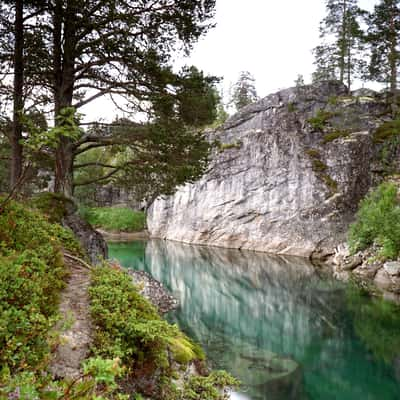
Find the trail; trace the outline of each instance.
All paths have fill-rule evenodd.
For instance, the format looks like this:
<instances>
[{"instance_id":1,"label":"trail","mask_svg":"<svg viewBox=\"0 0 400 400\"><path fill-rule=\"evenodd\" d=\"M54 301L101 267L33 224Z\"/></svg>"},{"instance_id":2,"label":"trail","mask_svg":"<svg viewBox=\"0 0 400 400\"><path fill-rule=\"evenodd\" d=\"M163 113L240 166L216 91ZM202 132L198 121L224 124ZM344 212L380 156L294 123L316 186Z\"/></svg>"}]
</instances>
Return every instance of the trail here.
<instances>
[{"instance_id":1,"label":"trail","mask_svg":"<svg viewBox=\"0 0 400 400\"><path fill-rule=\"evenodd\" d=\"M88 289L90 282L90 271L79 262L64 255L64 262L70 274L68 278L66 287L62 290L59 310L61 315L61 319L55 328L60 331L60 342L55 351L50 364L50 370L55 378L76 378L80 373L81 362L88 356L91 340L91 336L92 328L89 309L89 302Z\"/></svg>"}]
</instances>

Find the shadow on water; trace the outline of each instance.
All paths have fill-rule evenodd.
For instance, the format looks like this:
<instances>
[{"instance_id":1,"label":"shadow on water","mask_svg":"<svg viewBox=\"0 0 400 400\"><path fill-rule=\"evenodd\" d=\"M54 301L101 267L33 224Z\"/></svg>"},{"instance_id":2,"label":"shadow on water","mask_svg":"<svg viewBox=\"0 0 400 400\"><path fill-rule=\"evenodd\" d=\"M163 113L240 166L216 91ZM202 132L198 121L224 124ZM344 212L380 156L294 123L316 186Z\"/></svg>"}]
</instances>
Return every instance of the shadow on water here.
<instances>
[{"instance_id":1,"label":"shadow on water","mask_svg":"<svg viewBox=\"0 0 400 400\"><path fill-rule=\"evenodd\" d=\"M395 378L392 366L373 359L372 355L354 334L351 313L347 312L345 289L335 281L321 278L306 259L273 256L259 253L184 245L178 243L153 240L145 242L121 243L110 244L110 255L127 267L147 271L164 284L180 301L181 307L169 316L170 320L179 324L182 329L202 344L214 368L226 369L243 382L242 393L233 394L232 399L299 400L359 399L368 400L384 400L399 399L400 385Z\"/></svg>"}]
</instances>

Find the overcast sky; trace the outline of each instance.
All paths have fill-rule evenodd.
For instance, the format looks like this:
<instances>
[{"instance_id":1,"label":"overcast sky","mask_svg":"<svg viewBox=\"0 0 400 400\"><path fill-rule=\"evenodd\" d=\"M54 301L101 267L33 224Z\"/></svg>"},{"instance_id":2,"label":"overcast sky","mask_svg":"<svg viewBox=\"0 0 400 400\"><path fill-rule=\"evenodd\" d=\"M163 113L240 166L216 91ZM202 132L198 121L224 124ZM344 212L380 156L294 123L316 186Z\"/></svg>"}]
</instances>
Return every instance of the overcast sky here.
<instances>
[{"instance_id":1,"label":"overcast sky","mask_svg":"<svg viewBox=\"0 0 400 400\"><path fill-rule=\"evenodd\" d=\"M215 23L216 27L211 30L195 46L190 58L176 61L177 67L184 64L194 65L209 74L216 75L224 78L222 86L226 96L230 86L237 80L240 71L248 71L255 77L257 92L261 98L280 89L292 86L298 74L302 74L308 84L314 68L311 50L319 43L319 24L325 14L325 0L217 0ZM82 111L92 118L101 117L108 117L115 114L113 105L102 102L92 104ZM371 9L376 0L360 0L360 7Z\"/></svg>"}]
</instances>

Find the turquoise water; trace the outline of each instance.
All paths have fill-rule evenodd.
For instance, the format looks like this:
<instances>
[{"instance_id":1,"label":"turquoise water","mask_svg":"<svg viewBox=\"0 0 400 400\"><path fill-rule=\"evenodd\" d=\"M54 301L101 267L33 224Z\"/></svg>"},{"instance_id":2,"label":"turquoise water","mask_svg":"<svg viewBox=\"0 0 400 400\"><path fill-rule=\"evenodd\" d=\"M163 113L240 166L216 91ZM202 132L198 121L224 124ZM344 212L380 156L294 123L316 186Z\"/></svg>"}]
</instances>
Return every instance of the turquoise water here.
<instances>
[{"instance_id":1,"label":"turquoise water","mask_svg":"<svg viewBox=\"0 0 400 400\"><path fill-rule=\"evenodd\" d=\"M147 271L166 286L179 299L181 306L168 317L175 322L192 337L202 344L213 367L225 369L241 380L242 386L239 392L232 395L232 399L299 400L400 400L400 348L393 348L400 326L396 326L393 335L393 326L379 327L379 349L375 351L368 341L374 341L360 327L369 305L368 300L362 300L358 306L349 307L349 299L343 286L337 282L323 277L307 260L266 255L261 253L191 246L172 242L151 240L128 243L109 243L110 258L115 258L126 267ZM389 330L387 344L391 348L386 348L385 329ZM365 320L365 326L370 327L371 321Z\"/></svg>"}]
</instances>

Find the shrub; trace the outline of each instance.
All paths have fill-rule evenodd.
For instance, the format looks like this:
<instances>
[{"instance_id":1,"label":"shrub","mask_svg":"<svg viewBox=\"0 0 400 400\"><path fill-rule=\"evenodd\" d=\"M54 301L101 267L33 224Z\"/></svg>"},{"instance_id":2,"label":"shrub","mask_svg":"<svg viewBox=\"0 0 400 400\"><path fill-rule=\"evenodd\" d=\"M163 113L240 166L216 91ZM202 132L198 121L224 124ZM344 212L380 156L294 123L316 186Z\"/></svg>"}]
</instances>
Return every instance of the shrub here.
<instances>
[{"instance_id":1,"label":"shrub","mask_svg":"<svg viewBox=\"0 0 400 400\"><path fill-rule=\"evenodd\" d=\"M353 252L364 249L375 243L381 247L380 255L389 259L394 259L400 254L400 203L398 198L396 185L389 183L383 183L361 201L359 210L357 214L357 219L355 223L351 225L349 235L349 243L350 247Z\"/></svg>"},{"instance_id":2,"label":"shrub","mask_svg":"<svg viewBox=\"0 0 400 400\"><path fill-rule=\"evenodd\" d=\"M107 266L94 269L92 276L92 284L89 291L91 299L91 313L93 320L97 327L94 343L94 350L96 355L109 358L119 357L125 363L131 366L135 363L140 364L145 361L160 366L167 366L167 349L169 349L176 361L185 364L194 359L203 359L204 355L199 347L192 343L190 339L180 332L176 325L171 325L160 317L155 307L140 295L130 276L122 271L112 269Z\"/></svg>"},{"instance_id":3,"label":"shrub","mask_svg":"<svg viewBox=\"0 0 400 400\"><path fill-rule=\"evenodd\" d=\"M62 287L65 274L62 256L60 249L65 246L72 250L79 247L73 238L71 233L56 225L49 224L43 216L36 212L29 210L17 203L11 202L0 215L0 366L9 370L11 374L37 366L44 361L49 352L48 331L55 321L59 292Z\"/></svg>"},{"instance_id":4,"label":"shrub","mask_svg":"<svg viewBox=\"0 0 400 400\"><path fill-rule=\"evenodd\" d=\"M92 225L99 228L102 228L108 231L118 231L133 232L143 230L145 226L145 213L138 211L134 211L129 208L115 207L105 207L101 208L81 208L80 211L81 216L85 219Z\"/></svg>"}]
</instances>

